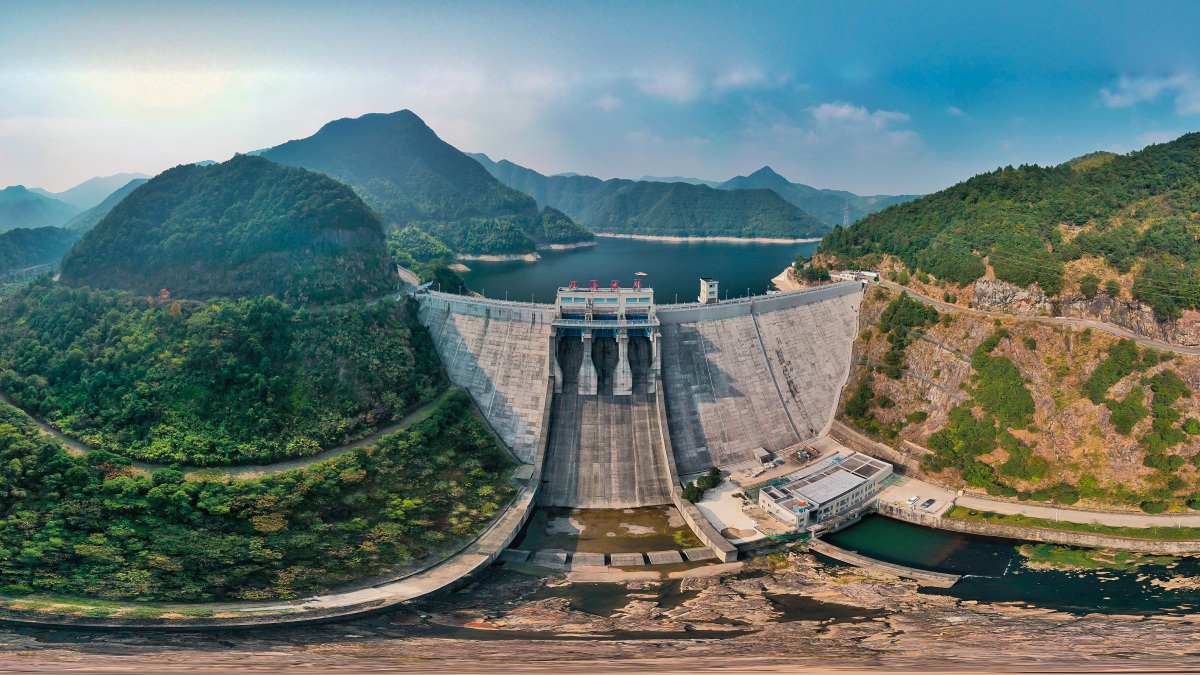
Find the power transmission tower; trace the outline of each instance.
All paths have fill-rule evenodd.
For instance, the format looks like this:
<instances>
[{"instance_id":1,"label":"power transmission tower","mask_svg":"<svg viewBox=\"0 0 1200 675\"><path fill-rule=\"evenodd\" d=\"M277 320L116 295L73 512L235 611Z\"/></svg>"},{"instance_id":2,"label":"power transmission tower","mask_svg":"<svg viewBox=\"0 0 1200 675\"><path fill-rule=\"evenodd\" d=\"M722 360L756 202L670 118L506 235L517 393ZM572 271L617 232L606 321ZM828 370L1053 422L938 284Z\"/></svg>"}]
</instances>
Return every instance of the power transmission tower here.
<instances>
[{"instance_id":1,"label":"power transmission tower","mask_svg":"<svg viewBox=\"0 0 1200 675\"><path fill-rule=\"evenodd\" d=\"M850 201L851 200L847 199L845 204L843 218L843 227L848 227L850 224Z\"/></svg>"}]
</instances>

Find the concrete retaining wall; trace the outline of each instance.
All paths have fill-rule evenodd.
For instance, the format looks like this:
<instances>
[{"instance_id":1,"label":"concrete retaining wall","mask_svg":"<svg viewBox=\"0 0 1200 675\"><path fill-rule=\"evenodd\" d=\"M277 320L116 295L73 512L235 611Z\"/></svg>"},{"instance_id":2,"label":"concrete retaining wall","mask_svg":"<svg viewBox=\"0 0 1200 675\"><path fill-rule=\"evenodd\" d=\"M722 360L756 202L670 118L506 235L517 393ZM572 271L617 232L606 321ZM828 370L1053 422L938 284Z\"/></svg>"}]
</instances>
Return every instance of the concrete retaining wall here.
<instances>
[{"instance_id":1,"label":"concrete retaining wall","mask_svg":"<svg viewBox=\"0 0 1200 675\"><path fill-rule=\"evenodd\" d=\"M961 577L957 575L916 569L876 560L832 545L818 539L813 539L808 542L809 549L826 556L855 566L884 572L904 578L916 580L922 584L946 588L954 585Z\"/></svg>"},{"instance_id":2,"label":"concrete retaining wall","mask_svg":"<svg viewBox=\"0 0 1200 675\"><path fill-rule=\"evenodd\" d=\"M698 539L716 553L720 562L731 562L737 559L738 549L721 535L709 522L692 502L683 499L669 430L667 424L666 412L663 397L659 395L656 399L656 409L659 422L658 426L662 437L659 447L668 468L670 493L671 500Z\"/></svg>"},{"instance_id":3,"label":"concrete retaining wall","mask_svg":"<svg viewBox=\"0 0 1200 675\"><path fill-rule=\"evenodd\" d=\"M945 518L917 512L887 503L881 502L877 513L891 518L935 529L1002 538L1050 543L1060 545L1090 548L1105 548L1137 552L1175 555L1200 554L1200 541L1169 541L1131 538L1107 535L1062 531L1036 527Z\"/></svg>"},{"instance_id":4,"label":"concrete retaining wall","mask_svg":"<svg viewBox=\"0 0 1200 675\"><path fill-rule=\"evenodd\" d=\"M878 442L850 427L839 420L835 420L830 429L829 436L843 445L851 449L886 461L894 465L897 473L910 476L915 476L919 474L920 460L882 443Z\"/></svg>"}]
</instances>

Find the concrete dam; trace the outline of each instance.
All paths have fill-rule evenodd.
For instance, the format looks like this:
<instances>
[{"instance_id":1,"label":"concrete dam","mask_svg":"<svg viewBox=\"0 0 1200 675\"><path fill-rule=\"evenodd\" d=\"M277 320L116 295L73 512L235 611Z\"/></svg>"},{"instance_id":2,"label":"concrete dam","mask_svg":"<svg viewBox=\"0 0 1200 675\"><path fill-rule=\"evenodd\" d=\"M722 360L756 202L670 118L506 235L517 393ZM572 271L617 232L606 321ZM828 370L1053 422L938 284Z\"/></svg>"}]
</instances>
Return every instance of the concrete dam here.
<instances>
[{"instance_id":1,"label":"concrete dam","mask_svg":"<svg viewBox=\"0 0 1200 675\"><path fill-rule=\"evenodd\" d=\"M651 288L561 288L555 304L513 303L437 293L418 294L420 321L428 327L450 380L468 391L497 435L523 463L542 462L539 504L584 508L625 508L673 503L682 479L716 466L731 470L756 464L762 450L776 454L824 435L832 423L840 393L848 377L863 288L860 282L847 282L799 291L727 302L655 306Z\"/></svg>"}]
</instances>

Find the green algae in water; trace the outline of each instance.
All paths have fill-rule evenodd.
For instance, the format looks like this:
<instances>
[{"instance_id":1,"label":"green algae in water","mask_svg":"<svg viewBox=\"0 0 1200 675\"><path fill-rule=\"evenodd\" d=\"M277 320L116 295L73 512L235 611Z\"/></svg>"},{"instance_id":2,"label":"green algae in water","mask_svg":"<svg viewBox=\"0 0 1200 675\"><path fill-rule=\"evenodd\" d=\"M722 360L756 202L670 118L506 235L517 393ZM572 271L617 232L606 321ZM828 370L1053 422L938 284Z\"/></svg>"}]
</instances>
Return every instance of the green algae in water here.
<instances>
[{"instance_id":1,"label":"green algae in water","mask_svg":"<svg viewBox=\"0 0 1200 675\"><path fill-rule=\"evenodd\" d=\"M1178 562L1178 558L1171 556L1159 556L1106 549L1093 549L1077 548L1047 544L1032 544L1017 547L1021 554L1027 558L1029 563L1064 569L1108 569L1120 571L1126 571L1150 564L1164 566Z\"/></svg>"}]
</instances>

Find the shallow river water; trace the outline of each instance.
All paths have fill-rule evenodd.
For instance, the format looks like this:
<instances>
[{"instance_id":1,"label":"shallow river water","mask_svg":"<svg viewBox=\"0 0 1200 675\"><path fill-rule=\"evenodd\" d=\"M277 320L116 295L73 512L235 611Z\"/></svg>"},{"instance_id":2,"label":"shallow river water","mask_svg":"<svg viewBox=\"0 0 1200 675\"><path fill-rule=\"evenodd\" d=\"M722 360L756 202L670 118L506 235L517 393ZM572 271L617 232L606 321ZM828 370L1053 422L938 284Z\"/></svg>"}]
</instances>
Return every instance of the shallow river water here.
<instances>
[{"instance_id":1,"label":"shallow river water","mask_svg":"<svg viewBox=\"0 0 1200 675\"><path fill-rule=\"evenodd\" d=\"M965 575L950 589L926 588L924 592L989 603L1006 602L1022 603L1079 614L1093 613L1157 615L1172 614L1190 614L1200 606L1200 560L1192 557L1179 558L1168 564L1147 564L1125 571L1104 569L1086 570L1032 569L1017 549L1019 542L933 530L877 516L869 516L856 525L824 538L829 543L876 559L917 568Z\"/></svg>"}]
</instances>

